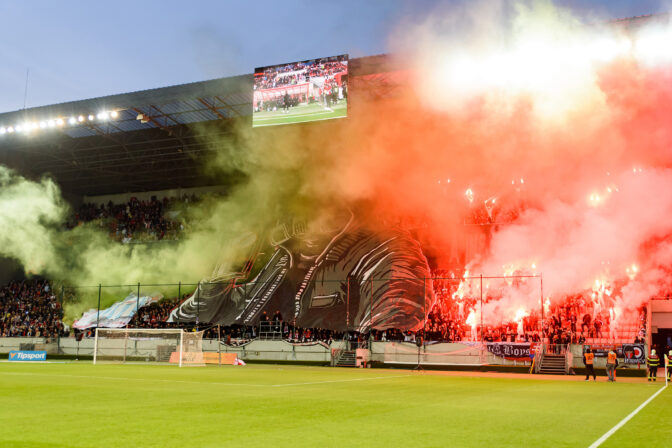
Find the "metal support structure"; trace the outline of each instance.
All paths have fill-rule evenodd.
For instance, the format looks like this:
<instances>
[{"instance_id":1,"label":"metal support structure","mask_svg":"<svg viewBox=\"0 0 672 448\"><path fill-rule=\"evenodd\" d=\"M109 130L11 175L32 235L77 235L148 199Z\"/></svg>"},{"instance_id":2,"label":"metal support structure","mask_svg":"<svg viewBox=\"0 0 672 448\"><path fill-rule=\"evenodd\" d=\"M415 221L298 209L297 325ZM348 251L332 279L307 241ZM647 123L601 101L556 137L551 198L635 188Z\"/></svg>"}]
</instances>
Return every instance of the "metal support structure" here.
<instances>
[{"instance_id":1,"label":"metal support structure","mask_svg":"<svg viewBox=\"0 0 672 448\"><path fill-rule=\"evenodd\" d=\"M136 315L139 321L139 307L140 289L140 282L138 282L137 287L136 306Z\"/></svg>"},{"instance_id":2,"label":"metal support structure","mask_svg":"<svg viewBox=\"0 0 672 448\"><path fill-rule=\"evenodd\" d=\"M206 100L202 98L198 98L198 101L202 104L209 110L216 115L217 115L218 118L222 120L226 120L226 117L219 112L216 107L207 102Z\"/></svg>"},{"instance_id":3,"label":"metal support structure","mask_svg":"<svg viewBox=\"0 0 672 448\"><path fill-rule=\"evenodd\" d=\"M98 327L96 327L95 332L94 341L94 345L93 364L95 365L97 361L97 355L98 335ZM78 357L79 346L79 342L78 340L77 355Z\"/></svg>"},{"instance_id":4,"label":"metal support structure","mask_svg":"<svg viewBox=\"0 0 672 448\"><path fill-rule=\"evenodd\" d=\"M482 344L484 340L483 331L483 275L480 275L480 340Z\"/></svg>"},{"instance_id":5,"label":"metal support structure","mask_svg":"<svg viewBox=\"0 0 672 448\"><path fill-rule=\"evenodd\" d=\"M182 367L183 349L183 339L184 331L185 330L181 329L180 334L180 338L179 357L179 367Z\"/></svg>"},{"instance_id":6,"label":"metal support structure","mask_svg":"<svg viewBox=\"0 0 672 448\"><path fill-rule=\"evenodd\" d=\"M97 314L96 329L96 333L97 335L97 330L99 326L100 308L101 300L102 284L99 284L98 293L98 297Z\"/></svg>"},{"instance_id":7,"label":"metal support structure","mask_svg":"<svg viewBox=\"0 0 672 448\"><path fill-rule=\"evenodd\" d=\"M347 278L346 283L346 333L345 331L346 340L349 333L349 314L350 292L350 277L349 275L345 278Z\"/></svg>"},{"instance_id":8,"label":"metal support structure","mask_svg":"<svg viewBox=\"0 0 672 448\"><path fill-rule=\"evenodd\" d=\"M427 310L426 305L426 282L427 278L423 277L423 333L422 331L423 342L424 342L426 335Z\"/></svg>"},{"instance_id":9,"label":"metal support structure","mask_svg":"<svg viewBox=\"0 0 672 448\"><path fill-rule=\"evenodd\" d=\"M65 299L64 290L64 286L62 283L61 288L61 301L60 303L62 311L65 307L65 303L64 305ZM57 334L57 347L58 347L57 351L60 355L62 353L60 344L61 334L62 329L59 329L59 330ZM78 351L77 354L78 356Z\"/></svg>"},{"instance_id":10,"label":"metal support structure","mask_svg":"<svg viewBox=\"0 0 672 448\"><path fill-rule=\"evenodd\" d=\"M292 330L291 331L292 338L296 331L296 319L300 309L300 302L297 306L297 304L295 301L295 306L293 316Z\"/></svg>"},{"instance_id":11,"label":"metal support structure","mask_svg":"<svg viewBox=\"0 0 672 448\"><path fill-rule=\"evenodd\" d=\"M197 286L196 298L197 306L196 326L196 330L197 332L199 328L200 314L200 281Z\"/></svg>"},{"instance_id":12,"label":"metal support structure","mask_svg":"<svg viewBox=\"0 0 672 448\"><path fill-rule=\"evenodd\" d=\"M373 336L373 328L374 330L373 322L373 279L371 279L370 282L370 308L369 315L370 313L369 324L369 348L370 352L372 350Z\"/></svg>"},{"instance_id":13,"label":"metal support structure","mask_svg":"<svg viewBox=\"0 0 672 448\"><path fill-rule=\"evenodd\" d=\"M128 330L126 330L124 336L124 347L123 358L122 362L124 363L126 362L127 354L128 333Z\"/></svg>"},{"instance_id":14,"label":"metal support structure","mask_svg":"<svg viewBox=\"0 0 672 448\"><path fill-rule=\"evenodd\" d=\"M179 281L178 286L178 304L181 304L182 302L181 289L181 281ZM179 318L180 312L176 313L177 319L177 323L179 327Z\"/></svg>"},{"instance_id":15,"label":"metal support structure","mask_svg":"<svg viewBox=\"0 0 672 448\"><path fill-rule=\"evenodd\" d=\"M218 351L219 365L221 368L222 363L221 356L221 327L218 323L217 327L218 341Z\"/></svg>"},{"instance_id":16,"label":"metal support structure","mask_svg":"<svg viewBox=\"0 0 672 448\"><path fill-rule=\"evenodd\" d=\"M540 275L540 281L541 301L541 327L542 341L545 336L543 331L544 329L544 305L543 284L543 276Z\"/></svg>"},{"instance_id":17,"label":"metal support structure","mask_svg":"<svg viewBox=\"0 0 672 448\"><path fill-rule=\"evenodd\" d=\"M424 340L426 332L426 315L427 317L426 308L426 278L423 277L423 330L421 334L419 340L416 334L417 356L417 365L412 370L423 371L424 369L421 364L421 349L425 347Z\"/></svg>"}]
</instances>

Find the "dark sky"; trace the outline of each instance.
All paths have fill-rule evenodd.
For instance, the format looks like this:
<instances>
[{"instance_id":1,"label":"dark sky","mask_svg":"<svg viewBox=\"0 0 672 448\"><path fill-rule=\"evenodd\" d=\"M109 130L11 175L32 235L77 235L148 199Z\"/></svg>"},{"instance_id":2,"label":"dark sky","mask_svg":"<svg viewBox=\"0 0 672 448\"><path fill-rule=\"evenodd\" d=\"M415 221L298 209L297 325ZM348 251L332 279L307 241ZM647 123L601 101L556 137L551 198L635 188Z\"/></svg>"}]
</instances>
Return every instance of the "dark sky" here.
<instances>
[{"instance_id":1,"label":"dark sky","mask_svg":"<svg viewBox=\"0 0 672 448\"><path fill-rule=\"evenodd\" d=\"M354 57L389 52L389 36L401 20L420 20L439 7L443 11L469 2L465 0L440 1L418 0L273 0L194 0L90 1L72 0L57 2L52 0L4 1L0 2L0 40L2 44L0 71L0 112L21 109L23 105L26 72L29 68L27 107L63 102L252 72L254 67L335 54L348 53ZM655 13L667 10L663 1L645 0L599 0L593 1L559 0L555 2L592 21Z\"/></svg>"}]
</instances>

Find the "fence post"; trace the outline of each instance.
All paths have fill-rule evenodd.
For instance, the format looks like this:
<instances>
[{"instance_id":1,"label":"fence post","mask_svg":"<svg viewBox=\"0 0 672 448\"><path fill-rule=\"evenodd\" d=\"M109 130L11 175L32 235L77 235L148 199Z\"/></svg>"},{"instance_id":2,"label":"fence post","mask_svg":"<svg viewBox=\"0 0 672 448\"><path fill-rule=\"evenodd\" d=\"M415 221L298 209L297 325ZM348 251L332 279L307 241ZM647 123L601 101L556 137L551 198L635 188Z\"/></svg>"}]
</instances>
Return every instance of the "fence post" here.
<instances>
[{"instance_id":1,"label":"fence post","mask_svg":"<svg viewBox=\"0 0 672 448\"><path fill-rule=\"evenodd\" d=\"M483 276L481 273L480 278L480 340L482 344L483 342Z\"/></svg>"},{"instance_id":2,"label":"fence post","mask_svg":"<svg viewBox=\"0 0 672 448\"><path fill-rule=\"evenodd\" d=\"M182 301L181 296L181 281L179 281L178 284L178 301L177 299L178 306L180 305ZM176 313L178 328L180 323L179 320L179 309L178 312Z\"/></svg>"},{"instance_id":3,"label":"fence post","mask_svg":"<svg viewBox=\"0 0 672 448\"><path fill-rule=\"evenodd\" d=\"M139 323L139 306L140 288L140 283L139 281L137 287L136 306L136 315Z\"/></svg>"},{"instance_id":4,"label":"fence post","mask_svg":"<svg viewBox=\"0 0 672 448\"><path fill-rule=\"evenodd\" d=\"M197 303L197 307L196 326L196 330L198 331L199 326L200 310L200 286L201 282L199 281L197 285L197 295L196 299Z\"/></svg>"},{"instance_id":5,"label":"fence post","mask_svg":"<svg viewBox=\"0 0 672 448\"><path fill-rule=\"evenodd\" d=\"M371 279L370 282L370 314L369 325L370 323L369 332L369 349L372 354L373 332L374 328L373 315L373 279Z\"/></svg>"},{"instance_id":6,"label":"fence post","mask_svg":"<svg viewBox=\"0 0 672 448\"><path fill-rule=\"evenodd\" d=\"M347 341L347 339L349 335L349 313L350 291L350 278L349 274L346 278L346 330L345 335Z\"/></svg>"},{"instance_id":7,"label":"fence post","mask_svg":"<svg viewBox=\"0 0 672 448\"><path fill-rule=\"evenodd\" d=\"M221 331L220 324L217 325L217 329L218 339L217 337L218 343L218 350L219 364L220 368L222 364L221 359Z\"/></svg>"},{"instance_id":8,"label":"fence post","mask_svg":"<svg viewBox=\"0 0 672 448\"><path fill-rule=\"evenodd\" d=\"M62 328L58 330L57 335L57 353L61 354L60 341L61 336L61 332L63 332L64 328ZM64 284L62 284L61 287L61 312L63 316L63 314L65 297L64 294ZM62 317L61 319L61 324L62 322Z\"/></svg>"},{"instance_id":9,"label":"fence post","mask_svg":"<svg viewBox=\"0 0 672 448\"><path fill-rule=\"evenodd\" d=\"M101 298L102 284L99 284L98 297L97 313L97 317L96 330L99 326L100 308Z\"/></svg>"},{"instance_id":10,"label":"fence post","mask_svg":"<svg viewBox=\"0 0 672 448\"><path fill-rule=\"evenodd\" d=\"M544 341L545 336L544 333L544 306L543 285L543 276L544 275L540 274L540 279L541 301L541 328L542 344Z\"/></svg>"},{"instance_id":11,"label":"fence post","mask_svg":"<svg viewBox=\"0 0 672 448\"><path fill-rule=\"evenodd\" d=\"M293 317L293 321L292 325L291 334L292 335L291 339L293 339L293 337L296 332L296 320L297 316L299 313L300 306L300 302L298 302L298 306L297 307L297 302L295 301Z\"/></svg>"},{"instance_id":12,"label":"fence post","mask_svg":"<svg viewBox=\"0 0 672 448\"><path fill-rule=\"evenodd\" d=\"M426 306L426 277L423 277L423 328L421 336L423 344L424 346L425 337L426 339L426 321L427 317Z\"/></svg>"}]
</instances>

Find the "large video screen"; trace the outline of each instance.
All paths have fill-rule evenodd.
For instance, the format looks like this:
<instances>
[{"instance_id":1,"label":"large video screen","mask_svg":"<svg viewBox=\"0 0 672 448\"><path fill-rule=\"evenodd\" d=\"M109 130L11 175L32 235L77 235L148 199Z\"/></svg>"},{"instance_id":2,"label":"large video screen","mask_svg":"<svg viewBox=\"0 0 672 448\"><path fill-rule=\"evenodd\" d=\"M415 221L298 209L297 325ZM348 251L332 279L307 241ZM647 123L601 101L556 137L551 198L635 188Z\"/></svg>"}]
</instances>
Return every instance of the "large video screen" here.
<instances>
[{"instance_id":1,"label":"large video screen","mask_svg":"<svg viewBox=\"0 0 672 448\"><path fill-rule=\"evenodd\" d=\"M258 68L254 75L253 127L280 125L346 117L348 96L348 55L342 55Z\"/></svg>"}]
</instances>

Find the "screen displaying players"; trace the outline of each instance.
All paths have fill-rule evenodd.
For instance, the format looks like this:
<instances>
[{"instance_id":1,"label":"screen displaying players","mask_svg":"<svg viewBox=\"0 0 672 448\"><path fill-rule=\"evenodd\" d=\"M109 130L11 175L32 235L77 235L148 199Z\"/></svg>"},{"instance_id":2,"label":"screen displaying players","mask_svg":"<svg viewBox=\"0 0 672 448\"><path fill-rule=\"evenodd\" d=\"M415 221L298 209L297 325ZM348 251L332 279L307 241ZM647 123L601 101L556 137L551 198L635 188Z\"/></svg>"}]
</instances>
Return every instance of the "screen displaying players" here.
<instances>
[{"instance_id":1,"label":"screen displaying players","mask_svg":"<svg viewBox=\"0 0 672 448\"><path fill-rule=\"evenodd\" d=\"M346 117L348 96L348 55L342 55L258 68L254 72L253 127L279 125Z\"/></svg>"}]
</instances>

